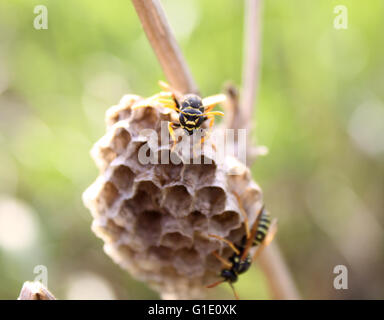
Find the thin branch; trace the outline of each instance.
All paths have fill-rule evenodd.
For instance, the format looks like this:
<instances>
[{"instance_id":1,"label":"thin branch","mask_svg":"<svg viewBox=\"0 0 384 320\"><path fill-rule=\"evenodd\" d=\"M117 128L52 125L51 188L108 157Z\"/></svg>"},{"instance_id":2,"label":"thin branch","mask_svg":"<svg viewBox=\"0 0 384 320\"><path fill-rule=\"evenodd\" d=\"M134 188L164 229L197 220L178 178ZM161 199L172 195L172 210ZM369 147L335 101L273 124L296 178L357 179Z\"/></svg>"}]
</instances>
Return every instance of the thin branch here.
<instances>
[{"instance_id":1,"label":"thin branch","mask_svg":"<svg viewBox=\"0 0 384 320\"><path fill-rule=\"evenodd\" d=\"M259 81L260 68L261 36L261 0L246 0L245 11L245 28L244 49L245 55L243 69L243 91L240 105L241 109L240 115L240 119L233 121L250 131L252 127L252 116L255 111L255 103ZM277 299L299 299L299 295L287 266L276 243L272 243L265 250L259 259L259 263L267 279L272 295ZM250 144L250 139L248 139L248 153L256 148ZM252 154L247 157L251 158Z\"/></svg>"},{"instance_id":2,"label":"thin branch","mask_svg":"<svg viewBox=\"0 0 384 320\"><path fill-rule=\"evenodd\" d=\"M242 128L251 129L252 123L252 116L255 109L255 103L258 87L260 70L261 34L261 0L246 0L245 11L245 25L244 48L244 55L242 88L243 88L240 105L242 109L241 115L243 124Z\"/></svg>"},{"instance_id":3,"label":"thin branch","mask_svg":"<svg viewBox=\"0 0 384 320\"><path fill-rule=\"evenodd\" d=\"M225 127L228 128L235 129L235 133L237 133L237 129L243 128L244 120L241 115L241 110L239 100L239 93L237 87L233 83L229 82L225 84L224 89L227 98L225 102L225 117L224 119L225 123ZM235 143L237 143L237 136L235 136Z\"/></svg>"},{"instance_id":4,"label":"thin branch","mask_svg":"<svg viewBox=\"0 0 384 320\"><path fill-rule=\"evenodd\" d=\"M268 286L274 299L296 300L301 298L299 294L289 270L281 254L278 246L275 240L269 246L265 248L258 259L258 263L261 268L266 276L268 282Z\"/></svg>"},{"instance_id":5,"label":"thin branch","mask_svg":"<svg viewBox=\"0 0 384 320\"><path fill-rule=\"evenodd\" d=\"M236 88L232 85L227 85L225 89L228 98L226 108L230 116L226 123L228 128L235 129L235 132L239 129L245 128L249 133L252 128L253 113L255 112L255 105L259 81L260 68L261 36L261 0L245 0L244 47L244 54L242 76L242 92L241 97L238 93ZM267 153L265 147L256 147L251 144L251 139L247 138L247 165L251 166L252 164L259 155L263 155ZM237 135L235 134L235 147L237 147Z\"/></svg>"},{"instance_id":6,"label":"thin branch","mask_svg":"<svg viewBox=\"0 0 384 320\"><path fill-rule=\"evenodd\" d=\"M164 11L159 0L132 0L134 6L143 26L145 32L152 47L155 52L167 79L173 87L184 93L197 93L198 91L189 69L178 45L175 39L174 35L168 22Z\"/></svg>"},{"instance_id":7,"label":"thin branch","mask_svg":"<svg viewBox=\"0 0 384 320\"><path fill-rule=\"evenodd\" d=\"M32 282L28 281L24 283L19 296L17 300L56 300L56 299L53 295L41 282L36 281Z\"/></svg>"}]
</instances>

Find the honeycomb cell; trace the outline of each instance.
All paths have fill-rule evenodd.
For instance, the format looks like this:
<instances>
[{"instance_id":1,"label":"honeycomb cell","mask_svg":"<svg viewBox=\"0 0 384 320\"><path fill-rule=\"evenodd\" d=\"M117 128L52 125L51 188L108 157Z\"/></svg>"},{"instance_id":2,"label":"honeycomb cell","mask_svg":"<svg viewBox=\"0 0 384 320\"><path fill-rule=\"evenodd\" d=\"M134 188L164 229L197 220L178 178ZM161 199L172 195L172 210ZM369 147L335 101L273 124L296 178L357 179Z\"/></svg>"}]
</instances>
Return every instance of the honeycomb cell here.
<instances>
[{"instance_id":1,"label":"honeycomb cell","mask_svg":"<svg viewBox=\"0 0 384 320\"><path fill-rule=\"evenodd\" d=\"M192 211L188 216L188 221L193 230L203 232L208 230L209 220L206 215L205 215L198 211Z\"/></svg>"},{"instance_id":2,"label":"honeycomb cell","mask_svg":"<svg viewBox=\"0 0 384 320\"><path fill-rule=\"evenodd\" d=\"M129 200L124 200L118 210L118 214L114 217L115 222L119 225L124 226L128 229L132 229L135 223L136 219L136 217L133 210L132 210L130 205Z\"/></svg>"},{"instance_id":3,"label":"honeycomb cell","mask_svg":"<svg viewBox=\"0 0 384 320\"><path fill-rule=\"evenodd\" d=\"M174 251L172 248L173 247L159 246L153 246L149 248L148 247L148 251L149 255L152 255L157 259L167 265L171 262Z\"/></svg>"},{"instance_id":4,"label":"honeycomb cell","mask_svg":"<svg viewBox=\"0 0 384 320\"><path fill-rule=\"evenodd\" d=\"M158 164L154 168L154 176L157 180L160 185L165 186L170 185L168 184L174 183L180 180L181 176L181 172L183 168L183 164L180 159L175 153L171 153L170 150L162 150L158 152Z\"/></svg>"},{"instance_id":5,"label":"honeycomb cell","mask_svg":"<svg viewBox=\"0 0 384 320\"><path fill-rule=\"evenodd\" d=\"M225 212L213 216L210 221L210 227L212 227L217 231L221 233L217 235L226 236L227 236L229 232L228 231L232 230L239 226L240 222L240 217L238 213L233 211L225 211Z\"/></svg>"},{"instance_id":6,"label":"honeycomb cell","mask_svg":"<svg viewBox=\"0 0 384 320\"><path fill-rule=\"evenodd\" d=\"M116 153L117 154L122 154L126 149L128 145L131 140L131 134L124 128L117 128L115 133L111 142L111 147Z\"/></svg>"},{"instance_id":7,"label":"honeycomb cell","mask_svg":"<svg viewBox=\"0 0 384 320\"><path fill-rule=\"evenodd\" d=\"M144 192L150 196L152 200L154 207L160 207L160 203L162 198L162 194L160 189L151 181L145 180L141 180L143 181L137 181L136 189L136 193L143 192Z\"/></svg>"},{"instance_id":8,"label":"honeycomb cell","mask_svg":"<svg viewBox=\"0 0 384 320\"><path fill-rule=\"evenodd\" d=\"M172 248L175 250L181 249L182 248L191 247L192 243L193 243L192 239L185 236L178 232L171 232L173 233L168 233L163 236L160 242L161 245L165 247Z\"/></svg>"},{"instance_id":9,"label":"honeycomb cell","mask_svg":"<svg viewBox=\"0 0 384 320\"><path fill-rule=\"evenodd\" d=\"M190 278L203 275L204 271L203 265L203 261L201 257L197 251L193 248L189 249L181 249L176 252L174 262L174 266L179 274L185 275Z\"/></svg>"},{"instance_id":10,"label":"honeycomb cell","mask_svg":"<svg viewBox=\"0 0 384 320\"><path fill-rule=\"evenodd\" d=\"M131 105L135 102L140 99L140 97L136 95L126 95L124 96L123 96L118 105L113 106L106 111L106 123L108 128L112 126L119 121L127 119L130 117L132 112Z\"/></svg>"},{"instance_id":11,"label":"honeycomb cell","mask_svg":"<svg viewBox=\"0 0 384 320\"><path fill-rule=\"evenodd\" d=\"M125 155L124 160L124 164L126 165L137 175L141 174L142 178L147 175L148 177L152 178L153 174L151 171L154 166L153 158L147 145L147 143L143 142L133 142L131 149L129 153Z\"/></svg>"},{"instance_id":12,"label":"honeycomb cell","mask_svg":"<svg viewBox=\"0 0 384 320\"><path fill-rule=\"evenodd\" d=\"M92 150L92 155L95 160L97 166L101 171L105 171L105 170L115 158L116 158L117 154L111 147L97 147Z\"/></svg>"},{"instance_id":13,"label":"honeycomb cell","mask_svg":"<svg viewBox=\"0 0 384 320\"><path fill-rule=\"evenodd\" d=\"M119 192L115 185L112 182L108 181L103 186L97 199L98 211L103 212L107 211L112 208L116 201L119 197Z\"/></svg>"},{"instance_id":14,"label":"honeycomb cell","mask_svg":"<svg viewBox=\"0 0 384 320\"><path fill-rule=\"evenodd\" d=\"M218 214L224 210L226 202L226 198L225 191L221 188L212 186L210 187L205 187L197 191L196 196L197 201L195 201L195 210L199 211L206 215L210 216Z\"/></svg>"},{"instance_id":15,"label":"honeycomb cell","mask_svg":"<svg viewBox=\"0 0 384 320\"><path fill-rule=\"evenodd\" d=\"M154 202L152 200L152 196L147 192L143 190L138 190L135 195L131 198L124 200L124 206L129 210L134 213L135 216L138 217L142 211L156 211L158 208Z\"/></svg>"},{"instance_id":16,"label":"honeycomb cell","mask_svg":"<svg viewBox=\"0 0 384 320\"><path fill-rule=\"evenodd\" d=\"M140 237L147 245L157 245L160 239L161 231L161 220L162 216L160 212L156 211L142 211L138 216L136 224L135 231Z\"/></svg>"},{"instance_id":17,"label":"honeycomb cell","mask_svg":"<svg viewBox=\"0 0 384 320\"><path fill-rule=\"evenodd\" d=\"M116 168L115 168L111 178L111 182L115 185L117 189L122 191L126 194L131 193L134 179L134 175L130 168L126 166L122 165L121 165Z\"/></svg>"},{"instance_id":18,"label":"honeycomb cell","mask_svg":"<svg viewBox=\"0 0 384 320\"><path fill-rule=\"evenodd\" d=\"M108 220L106 224L103 224L93 223L92 228L93 231L98 233L98 234L104 241L108 241L113 242L118 241L122 236L122 235L125 231L124 227L119 226L112 221L113 220Z\"/></svg>"},{"instance_id":19,"label":"honeycomb cell","mask_svg":"<svg viewBox=\"0 0 384 320\"><path fill-rule=\"evenodd\" d=\"M216 172L217 166L213 163L211 164L185 164L183 172L183 180L186 185L192 188L195 188L214 183L215 179Z\"/></svg>"},{"instance_id":20,"label":"honeycomb cell","mask_svg":"<svg viewBox=\"0 0 384 320\"><path fill-rule=\"evenodd\" d=\"M213 241L206 235L207 233L203 234L199 232L195 232L194 239L194 246L201 256L209 256L211 252L212 252L219 249L220 245L214 241Z\"/></svg>"},{"instance_id":21,"label":"honeycomb cell","mask_svg":"<svg viewBox=\"0 0 384 320\"><path fill-rule=\"evenodd\" d=\"M136 109L134 113L132 114L133 118L133 121L131 121L131 128L136 132L140 134L141 131L147 129L155 129L159 120L159 115L157 111L153 108L151 107L147 107L149 108L144 108Z\"/></svg>"},{"instance_id":22,"label":"honeycomb cell","mask_svg":"<svg viewBox=\"0 0 384 320\"><path fill-rule=\"evenodd\" d=\"M181 185L175 185L177 186L170 187L165 189L165 196L163 202L163 206L176 218L184 217L189 215L192 202L192 197L187 190L185 186Z\"/></svg>"}]
</instances>

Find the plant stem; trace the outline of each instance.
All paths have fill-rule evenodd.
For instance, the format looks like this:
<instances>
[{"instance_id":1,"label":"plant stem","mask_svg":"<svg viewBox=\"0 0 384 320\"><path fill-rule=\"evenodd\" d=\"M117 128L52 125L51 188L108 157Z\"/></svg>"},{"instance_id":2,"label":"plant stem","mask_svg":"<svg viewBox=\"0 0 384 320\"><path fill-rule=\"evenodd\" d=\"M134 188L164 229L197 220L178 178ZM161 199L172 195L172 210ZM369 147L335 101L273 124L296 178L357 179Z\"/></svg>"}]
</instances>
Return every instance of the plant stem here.
<instances>
[{"instance_id":1,"label":"plant stem","mask_svg":"<svg viewBox=\"0 0 384 320\"><path fill-rule=\"evenodd\" d=\"M134 6L141 22L148 39L161 65L167 79L174 88L184 93L198 93L197 87L193 79L189 69L175 38L167 19L164 11L159 0L132 0Z\"/></svg>"},{"instance_id":2,"label":"plant stem","mask_svg":"<svg viewBox=\"0 0 384 320\"><path fill-rule=\"evenodd\" d=\"M242 86L243 89L241 97L242 119L244 123L242 127L250 131L252 124L252 116L255 110L255 105L260 73L261 31L261 0L245 0L245 25L244 48L244 54Z\"/></svg>"},{"instance_id":3,"label":"plant stem","mask_svg":"<svg viewBox=\"0 0 384 320\"><path fill-rule=\"evenodd\" d=\"M244 128L251 130L254 119L252 116L255 111L255 105L259 80L260 69L261 25L261 0L246 0L245 11L245 26L244 49L245 55L243 69L243 91L240 106L241 112L240 118L237 122ZM261 268L266 276L271 293L275 299L299 299L299 295L292 277L286 264L275 241L269 245L259 257L259 264ZM249 144L247 148L249 153L254 148L250 143L250 139L247 140Z\"/></svg>"},{"instance_id":4,"label":"plant stem","mask_svg":"<svg viewBox=\"0 0 384 320\"><path fill-rule=\"evenodd\" d=\"M282 256L276 241L274 241L266 247L259 257L258 264L263 271L266 277L268 284L269 289L274 299L295 300L301 299L297 289L290 272Z\"/></svg>"}]
</instances>

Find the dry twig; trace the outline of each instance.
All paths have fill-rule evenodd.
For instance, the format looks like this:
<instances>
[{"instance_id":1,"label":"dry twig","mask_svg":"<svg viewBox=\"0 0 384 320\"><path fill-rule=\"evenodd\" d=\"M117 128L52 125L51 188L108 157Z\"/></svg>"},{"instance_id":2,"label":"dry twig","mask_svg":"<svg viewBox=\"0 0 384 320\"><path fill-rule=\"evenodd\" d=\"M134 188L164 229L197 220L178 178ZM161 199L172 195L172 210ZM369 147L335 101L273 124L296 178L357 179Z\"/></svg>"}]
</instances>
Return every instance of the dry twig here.
<instances>
[{"instance_id":1,"label":"dry twig","mask_svg":"<svg viewBox=\"0 0 384 320\"><path fill-rule=\"evenodd\" d=\"M175 88L184 93L197 93L197 87L194 82L189 69L184 59L170 27L168 23L163 9L159 0L132 0L145 32L152 47L155 52L165 74L170 84Z\"/></svg>"},{"instance_id":2,"label":"dry twig","mask_svg":"<svg viewBox=\"0 0 384 320\"><path fill-rule=\"evenodd\" d=\"M267 277L268 285L274 299L296 300L300 298L300 296L291 275L281 254L278 246L275 240L261 253L259 258L258 263Z\"/></svg>"},{"instance_id":3,"label":"dry twig","mask_svg":"<svg viewBox=\"0 0 384 320\"><path fill-rule=\"evenodd\" d=\"M258 87L260 70L261 34L261 0L246 0L245 13L245 37L244 46L245 58L243 68L243 89L241 103L241 112L240 119L233 122L236 124L240 123L241 127L251 130L252 126L252 116L255 111L255 101ZM259 259L259 264L267 278L270 290L275 299L299 299L299 295L293 280L277 245L276 241L267 247ZM247 150L254 150L253 146L249 144Z\"/></svg>"},{"instance_id":4,"label":"dry twig","mask_svg":"<svg viewBox=\"0 0 384 320\"><path fill-rule=\"evenodd\" d=\"M241 101L242 124L241 128L251 129L252 125L252 117L255 110L255 103L257 92L260 72L261 32L261 0L246 0L245 13L245 26L244 49L243 78Z\"/></svg>"}]
</instances>

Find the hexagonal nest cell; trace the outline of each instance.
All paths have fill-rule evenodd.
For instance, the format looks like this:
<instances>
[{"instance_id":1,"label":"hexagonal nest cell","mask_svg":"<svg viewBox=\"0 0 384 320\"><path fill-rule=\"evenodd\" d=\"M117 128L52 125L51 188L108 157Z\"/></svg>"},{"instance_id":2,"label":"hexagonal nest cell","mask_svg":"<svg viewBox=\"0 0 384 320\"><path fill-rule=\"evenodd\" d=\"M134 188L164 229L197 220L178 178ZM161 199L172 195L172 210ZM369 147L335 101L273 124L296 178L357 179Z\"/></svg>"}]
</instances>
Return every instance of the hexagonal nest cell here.
<instances>
[{"instance_id":1,"label":"hexagonal nest cell","mask_svg":"<svg viewBox=\"0 0 384 320\"><path fill-rule=\"evenodd\" d=\"M160 107L132 108L141 98L134 95L126 95L117 105L110 108L106 113L107 132L93 147L91 154L100 171L99 178L83 193L83 200L86 206L91 212L94 219L92 229L104 242L104 250L111 258L134 277L143 281L159 292L163 298L203 298L206 285L217 280L222 268L221 264L211 253L216 250L227 256L232 252L224 244L216 239L210 238L207 234L215 234L237 242L245 234L244 221L235 191L243 203L251 225L256 220L256 214L262 205L261 189L252 179L248 169L237 160L229 156L222 162L211 161L205 165L204 160L213 158L215 150L210 139L205 140L203 150L197 154L186 157L180 150L171 151L171 142L157 144L149 143L148 128L158 133L162 121L173 121L177 115L174 111ZM149 161L173 158L177 158L177 163L163 164ZM203 158L202 164L193 164L194 156ZM229 174L234 168L238 174L234 176Z\"/></svg>"}]
</instances>

